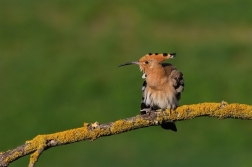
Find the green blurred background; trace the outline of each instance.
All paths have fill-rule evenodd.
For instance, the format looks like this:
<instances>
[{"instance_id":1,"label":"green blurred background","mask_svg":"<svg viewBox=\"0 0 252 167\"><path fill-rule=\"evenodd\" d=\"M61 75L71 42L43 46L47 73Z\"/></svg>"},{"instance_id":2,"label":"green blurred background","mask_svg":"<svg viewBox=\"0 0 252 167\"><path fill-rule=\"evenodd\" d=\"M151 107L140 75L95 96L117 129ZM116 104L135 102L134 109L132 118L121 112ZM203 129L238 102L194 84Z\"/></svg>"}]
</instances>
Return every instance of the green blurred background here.
<instances>
[{"instance_id":1,"label":"green blurred background","mask_svg":"<svg viewBox=\"0 0 252 167\"><path fill-rule=\"evenodd\" d=\"M169 61L184 73L186 86L180 102L181 105L205 102L220 102L224 100L230 103L240 103L251 104L252 84L251 76L252 72L252 1L246 0L205 0L180 1L170 0L108 1L91 0L81 1L46 1L25 1L0 0L0 116L0 151L11 149L40 134L52 133L82 126L84 122L97 122L104 123L133 116L139 113L141 94L142 75L136 65L117 69L117 65L130 61L135 61L147 53L152 52L176 52L178 57ZM165 131L159 127L151 127L109 137L101 138L93 142L86 141L50 149L43 153L38 162L37 167L74 166L78 167L85 166L97 167L102 166L167 166L186 167L202 166L209 167L216 166L243 167L252 165L252 132L251 121L245 121L230 119L220 121L216 119L204 117L189 121L177 122L178 132ZM11 167L27 166L30 157L26 156L11 164Z\"/></svg>"}]
</instances>

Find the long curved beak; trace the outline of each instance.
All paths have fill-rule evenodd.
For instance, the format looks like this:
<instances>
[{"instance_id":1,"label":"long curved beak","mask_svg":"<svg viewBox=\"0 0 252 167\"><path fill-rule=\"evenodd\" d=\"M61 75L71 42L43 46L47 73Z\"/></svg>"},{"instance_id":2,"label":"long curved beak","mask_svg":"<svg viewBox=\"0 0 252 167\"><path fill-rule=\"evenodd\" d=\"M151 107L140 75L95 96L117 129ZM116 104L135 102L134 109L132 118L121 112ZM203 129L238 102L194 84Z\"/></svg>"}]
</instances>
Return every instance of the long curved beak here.
<instances>
[{"instance_id":1,"label":"long curved beak","mask_svg":"<svg viewBox=\"0 0 252 167\"><path fill-rule=\"evenodd\" d=\"M128 62L124 64L119 65L118 67L126 66L126 65L139 64L139 62L137 61L135 62Z\"/></svg>"}]
</instances>

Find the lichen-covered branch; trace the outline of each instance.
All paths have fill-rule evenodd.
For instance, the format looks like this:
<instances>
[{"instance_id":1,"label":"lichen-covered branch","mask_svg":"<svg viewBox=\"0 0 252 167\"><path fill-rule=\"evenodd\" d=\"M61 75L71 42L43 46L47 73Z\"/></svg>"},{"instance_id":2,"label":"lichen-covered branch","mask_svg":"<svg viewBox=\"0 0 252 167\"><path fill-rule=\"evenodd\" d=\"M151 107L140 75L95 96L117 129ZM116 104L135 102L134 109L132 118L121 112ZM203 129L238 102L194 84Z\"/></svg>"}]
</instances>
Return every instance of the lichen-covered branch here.
<instances>
[{"instance_id":1,"label":"lichen-covered branch","mask_svg":"<svg viewBox=\"0 0 252 167\"><path fill-rule=\"evenodd\" d=\"M225 101L220 103L205 103L189 105L185 105L178 108L170 113L170 111L161 111L151 112L150 114L142 115L138 115L134 117L118 120L117 121L104 124L100 124L96 122L92 124L86 123L85 122L83 127L78 128L52 134L39 135L35 137L35 138L16 148L5 152L0 152L0 167L4 167L10 165L8 164L26 155L31 154L30 159L29 167L33 167L38 160L39 157L45 150L56 146L68 144L85 140L94 140L100 137L113 135L118 134L129 131L150 126L155 126L159 125L163 122L168 121L177 121L188 120L193 119L197 117L204 116L215 117L220 119L230 118L252 120L252 106L247 105L243 104L227 104Z\"/></svg>"}]
</instances>

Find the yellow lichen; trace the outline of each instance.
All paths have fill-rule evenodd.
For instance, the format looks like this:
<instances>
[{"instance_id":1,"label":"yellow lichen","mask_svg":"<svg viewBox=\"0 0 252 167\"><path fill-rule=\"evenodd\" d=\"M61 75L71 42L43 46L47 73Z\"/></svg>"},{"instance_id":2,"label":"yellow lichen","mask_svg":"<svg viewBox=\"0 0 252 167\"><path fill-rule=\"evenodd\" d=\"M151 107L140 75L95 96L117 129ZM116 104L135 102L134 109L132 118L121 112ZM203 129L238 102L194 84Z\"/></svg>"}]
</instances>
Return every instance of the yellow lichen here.
<instances>
[{"instance_id":1,"label":"yellow lichen","mask_svg":"<svg viewBox=\"0 0 252 167\"><path fill-rule=\"evenodd\" d=\"M124 131L127 130L131 129L133 125L133 123L128 121L123 120L119 120L115 122L114 122L111 128L111 132L114 134L115 133L119 133Z\"/></svg>"},{"instance_id":2,"label":"yellow lichen","mask_svg":"<svg viewBox=\"0 0 252 167\"><path fill-rule=\"evenodd\" d=\"M22 152L16 151L17 152L13 152L15 153L5 158L4 160L6 163L9 162L13 161L13 160L17 159L17 158L22 156Z\"/></svg>"},{"instance_id":3,"label":"yellow lichen","mask_svg":"<svg viewBox=\"0 0 252 167\"><path fill-rule=\"evenodd\" d=\"M137 118L134 123L134 126L139 127L145 125L146 126L147 124L148 126L150 121L146 119Z\"/></svg>"},{"instance_id":4,"label":"yellow lichen","mask_svg":"<svg viewBox=\"0 0 252 167\"><path fill-rule=\"evenodd\" d=\"M88 127L89 123L84 122L83 125L84 127Z\"/></svg>"},{"instance_id":5,"label":"yellow lichen","mask_svg":"<svg viewBox=\"0 0 252 167\"><path fill-rule=\"evenodd\" d=\"M135 117L125 120L120 120L113 122L109 128L109 125L104 126L100 126L99 123L90 124L84 122L83 127L69 130L52 134L42 135L37 135L34 139L30 140L25 143L23 152L17 151L5 158L6 165L11 162L22 156L32 153L30 161L30 164L35 164L39 156L42 152L47 146L61 145L75 142L88 139L94 140L102 136L117 134L137 128L155 125L162 123L164 121L178 121L192 119L201 116L205 116L216 117L220 119L229 118L252 119L252 106L244 104L229 104L225 102L219 103L205 103L189 105L186 105L179 107L175 110L168 110L166 115L163 111L157 111L155 118L148 119L148 117L144 118L139 116ZM3 152L0 153L4 154Z\"/></svg>"}]
</instances>

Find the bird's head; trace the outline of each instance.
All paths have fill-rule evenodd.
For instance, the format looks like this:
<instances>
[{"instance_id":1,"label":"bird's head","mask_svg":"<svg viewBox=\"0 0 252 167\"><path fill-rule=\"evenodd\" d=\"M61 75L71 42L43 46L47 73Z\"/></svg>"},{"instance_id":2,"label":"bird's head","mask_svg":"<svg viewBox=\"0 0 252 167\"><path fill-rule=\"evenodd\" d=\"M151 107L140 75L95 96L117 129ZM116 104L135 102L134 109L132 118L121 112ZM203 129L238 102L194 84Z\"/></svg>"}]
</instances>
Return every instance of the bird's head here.
<instances>
[{"instance_id":1,"label":"bird's head","mask_svg":"<svg viewBox=\"0 0 252 167\"><path fill-rule=\"evenodd\" d=\"M135 64L139 65L141 71L145 72L147 70L145 69L150 69L155 67L157 65L166 60L170 58L172 58L176 56L176 53L170 53L172 54L166 53L160 53L162 54L154 53L150 53L148 54L147 54L141 58L137 61L125 63L124 64L117 66L119 67L127 65Z\"/></svg>"}]
</instances>

